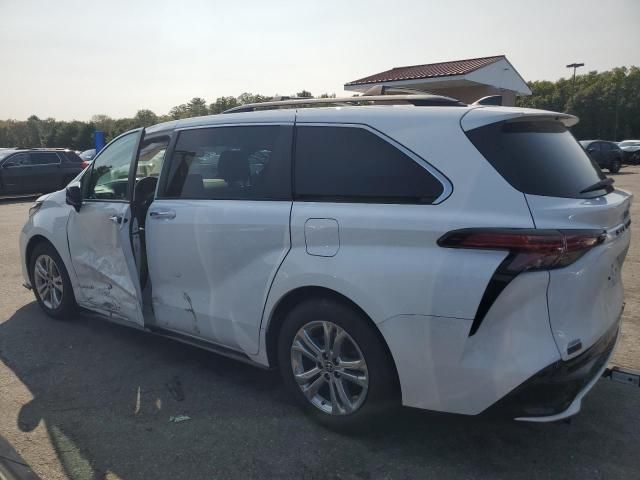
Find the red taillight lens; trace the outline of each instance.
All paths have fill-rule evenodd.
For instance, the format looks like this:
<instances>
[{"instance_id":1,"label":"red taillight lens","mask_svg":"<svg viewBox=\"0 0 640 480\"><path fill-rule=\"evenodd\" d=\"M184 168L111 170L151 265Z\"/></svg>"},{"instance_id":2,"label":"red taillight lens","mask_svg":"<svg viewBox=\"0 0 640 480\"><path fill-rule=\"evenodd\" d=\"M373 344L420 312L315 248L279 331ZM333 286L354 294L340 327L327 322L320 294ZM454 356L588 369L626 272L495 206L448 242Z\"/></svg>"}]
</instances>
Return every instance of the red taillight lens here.
<instances>
[{"instance_id":1,"label":"red taillight lens","mask_svg":"<svg viewBox=\"0 0 640 480\"><path fill-rule=\"evenodd\" d=\"M510 254L502 265L503 270L510 273L516 273L529 270L558 268L566 266L574 262L589 250L605 240L607 234L602 230L547 230L525 229L472 229L454 230L446 234L438 240L438 244L443 247L454 248L498 250L508 250Z\"/></svg>"}]
</instances>

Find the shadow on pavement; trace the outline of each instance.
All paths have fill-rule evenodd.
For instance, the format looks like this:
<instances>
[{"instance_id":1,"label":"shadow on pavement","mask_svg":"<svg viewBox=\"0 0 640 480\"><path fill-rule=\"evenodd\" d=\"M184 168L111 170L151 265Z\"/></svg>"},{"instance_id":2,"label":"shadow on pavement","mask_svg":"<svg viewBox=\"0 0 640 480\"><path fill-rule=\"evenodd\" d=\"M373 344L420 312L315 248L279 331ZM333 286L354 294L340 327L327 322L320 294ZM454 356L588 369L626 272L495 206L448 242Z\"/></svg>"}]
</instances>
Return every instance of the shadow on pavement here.
<instances>
[{"instance_id":1,"label":"shadow on pavement","mask_svg":"<svg viewBox=\"0 0 640 480\"><path fill-rule=\"evenodd\" d=\"M389 415L366 435L346 436L325 430L308 420L289 402L276 373L261 370L158 337L83 316L66 322L47 319L33 302L0 325L0 357L34 396L32 401L22 406L17 420L19 429L27 433L43 422L69 479L102 478L110 471L122 479L279 478L337 479L410 478L569 478L636 477L640 468L638 449L640 442L640 393L627 386L601 381L588 399L583 412L570 424L536 425L408 410ZM192 419L176 424L168 419L181 414Z\"/></svg>"},{"instance_id":2,"label":"shadow on pavement","mask_svg":"<svg viewBox=\"0 0 640 480\"><path fill-rule=\"evenodd\" d=\"M13 448L6 439L0 436L0 479L5 480L40 480Z\"/></svg>"}]
</instances>

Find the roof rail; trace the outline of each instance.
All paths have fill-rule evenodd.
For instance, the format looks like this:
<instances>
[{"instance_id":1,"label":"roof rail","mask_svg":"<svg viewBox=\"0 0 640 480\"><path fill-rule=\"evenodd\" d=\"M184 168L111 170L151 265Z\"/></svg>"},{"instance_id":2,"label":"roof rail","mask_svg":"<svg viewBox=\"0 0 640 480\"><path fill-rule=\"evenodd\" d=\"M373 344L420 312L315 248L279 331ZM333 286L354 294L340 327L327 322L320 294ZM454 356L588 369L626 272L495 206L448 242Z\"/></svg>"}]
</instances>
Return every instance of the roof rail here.
<instances>
[{"instance_id":1,"label":"roof rail","mask_svg":"<svg viewBox=\"0 0 640 480\"><path fill-rule=\"evenodd\" d=\"M432 95L432 92L415 89L408 88L404 87L398 87L386 85L375 85L363 92L361 96L368 96L391 95L423 95L427 94Z\"/></svg>"},{"instance_id":2,"label":"roof rail","mask_svg":"<svg viewBox=\"0 0 640 480\"><path fill-rule=\"evenodd\" d=\"M491 96L486 96L479 99L475 101L472 105L483 105L502 106L503 102L503 98L502 95L489 95Z\"/></svg>"},{"instance_id":3,"label":"roof rail","mask_svg":"<svg viewBox=\"0 0 640 480\"><path fill-rule=\"evenodd\" d=\"M456 99L444 96L428 94L421 94L391 93L387 91L386 95L365 95L352 97L332 98L297 98L280 101L273 101L258 103L247 104L232 108L223 112L224 114L231 113L249 112L261 110L269 110L285 108L324 106L380 105L389 105L408 104L416 106L467 106L465 104Z\"/></svg>"}]
</instances>

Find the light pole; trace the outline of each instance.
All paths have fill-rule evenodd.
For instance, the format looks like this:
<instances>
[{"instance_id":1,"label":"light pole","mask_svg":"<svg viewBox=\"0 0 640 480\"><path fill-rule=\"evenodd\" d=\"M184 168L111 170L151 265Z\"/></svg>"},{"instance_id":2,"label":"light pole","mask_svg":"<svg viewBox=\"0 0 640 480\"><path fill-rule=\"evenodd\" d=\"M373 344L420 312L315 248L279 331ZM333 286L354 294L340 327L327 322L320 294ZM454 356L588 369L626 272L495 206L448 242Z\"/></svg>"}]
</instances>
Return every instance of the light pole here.
<instances>
[{"instance_id":1,"label":"light pole","mask_svg":"<svg viewBox=\"0 0 640 480\"><path fill-rule=\"evenodd\" d=\"M575 91L575 87L576 69L585 65L584 63L573 63L565 66L568 68L573 68L572 92L571 98L572 102L572 106L573 104L574 97Z\"/></svg>"}]
</instances>

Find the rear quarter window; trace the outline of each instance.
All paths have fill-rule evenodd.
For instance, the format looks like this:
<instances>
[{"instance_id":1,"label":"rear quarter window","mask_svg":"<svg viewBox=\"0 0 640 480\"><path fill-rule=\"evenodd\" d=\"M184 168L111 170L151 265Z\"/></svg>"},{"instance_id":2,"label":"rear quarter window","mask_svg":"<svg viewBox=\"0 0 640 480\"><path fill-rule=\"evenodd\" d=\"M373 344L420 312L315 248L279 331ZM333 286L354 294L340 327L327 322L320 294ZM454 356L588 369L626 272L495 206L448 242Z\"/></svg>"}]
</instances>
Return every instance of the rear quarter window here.
<instances>
[{"instance_id":1,"label":"rear quarter window","mask_svg":"<svg viewBox=\"0 0 640 480\"><path fill-rule=\"evenodd\" d=\"M67 161L75 163L82 163L83 160L74 152L70 151L64 151L62 153L66 159Z\"/></svg>"},{"instance_id":2,"label":"rear quarter window","mask_svg":"<svg viewBox=\"0 0 640 480\"><path fill-rule=\"evenodd\" d=\"M421 165L390 143L366 129L357 127L319 126L300 126L296 128L295 153L295 197L301 200L382 203L433 203L444 191L443 185Z\"/></svg>"},{"instance_id":3,"label":"rear quarter window","mask_svg":"<svg viewBox=\"0 0 640 480\"><path fill-rule=\"evenodd\" d=\"M517 121L515 122L498 122L468 131L466 135L485 158L512 186L523 193L535 195L570 198L589 198L602 195L604 190L598 190L582 194L579 192L605 178L597 164L591 160L583 148L561 122L553 121Z\"/></svg>"}]
</instances>

